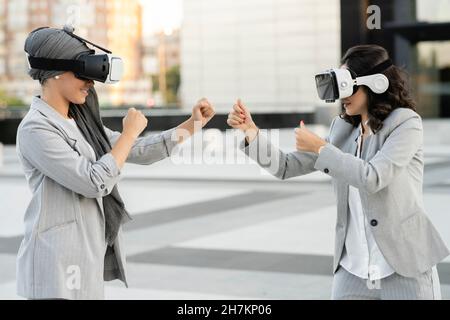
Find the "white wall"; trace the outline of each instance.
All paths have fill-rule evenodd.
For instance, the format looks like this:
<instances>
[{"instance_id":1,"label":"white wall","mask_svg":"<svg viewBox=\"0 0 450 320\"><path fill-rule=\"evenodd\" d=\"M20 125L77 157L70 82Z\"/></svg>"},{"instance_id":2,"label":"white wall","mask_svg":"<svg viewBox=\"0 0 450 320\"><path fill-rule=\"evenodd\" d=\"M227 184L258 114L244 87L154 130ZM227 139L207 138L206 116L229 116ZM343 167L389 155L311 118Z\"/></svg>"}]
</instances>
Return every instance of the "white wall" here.
<instances>
[{"instance_id":1,"label":"white wall","mask_svg":"<svg viewBox=\"0 0 450 320\"><path fill-rule=\"evenodd\" d=\"M227 111L235 99L240 97L254 110L260 111L279 110L301 110L321 103L317 98L314 81L314 73L338 64L340 53L340 33L339 0L249 0L241 1L219 0L185 0L181 42L181 71L182 81L181 96L184 107L190 107L198 98L206 96L214 103L219 111Z\"/></svg>"}]
</instances>

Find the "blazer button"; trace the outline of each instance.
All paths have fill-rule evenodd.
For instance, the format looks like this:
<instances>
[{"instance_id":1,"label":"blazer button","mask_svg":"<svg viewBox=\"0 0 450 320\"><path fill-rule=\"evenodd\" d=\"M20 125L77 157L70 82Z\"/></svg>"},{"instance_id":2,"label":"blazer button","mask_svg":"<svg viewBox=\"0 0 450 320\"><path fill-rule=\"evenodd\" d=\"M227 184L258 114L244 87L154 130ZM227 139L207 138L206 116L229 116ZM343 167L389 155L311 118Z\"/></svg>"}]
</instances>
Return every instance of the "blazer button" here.
<instances>
[{"instance_id":1,"label":"blazer button","mask_svg":"<svg viewBox=\"0 0 450 320\"><path fill-rule=\"evenodd\" d=\"M372 220L371 220L370 224L372 224L370 225L374 227L378 225L378 221L374 219Z\"/></svg>"},{"instance_id":2,"label":"blazer button","mask_svg":"<svg viewBox=\"0 0 450 320\"><path fill-rule=\"evenodd\" d=\"M100 187L102 190L105 189L105 185L103 183Z\"/></svg>"},{"instance_id":3,"label":"blazer button","mask_svg":"<svg viewBox=\"0 0 450 320\"><path fill-rule=\"evenodd\" d=\"M324 173L328 174L329 173L329 169L327 168L325 168L324 171Z\"/></svg>"}]
</instances>

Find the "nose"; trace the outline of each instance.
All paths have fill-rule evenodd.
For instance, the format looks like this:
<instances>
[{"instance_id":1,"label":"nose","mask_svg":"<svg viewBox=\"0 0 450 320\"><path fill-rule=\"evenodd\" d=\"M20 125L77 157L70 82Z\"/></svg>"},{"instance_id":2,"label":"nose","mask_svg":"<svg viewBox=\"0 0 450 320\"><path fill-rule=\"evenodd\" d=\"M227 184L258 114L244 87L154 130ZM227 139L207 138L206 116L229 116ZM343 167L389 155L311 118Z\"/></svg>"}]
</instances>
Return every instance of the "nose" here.
<instances>
[{"instance_id":1,"label":"nose","mask_svg":"<svg viewBox=\"0 0 450 320\"><path fill-rule=\"evenodd\" d=\"M88 80L85 82L87 87L93 87L95 83L94 82L93 80Z\"/></svg>"}]
</instances>

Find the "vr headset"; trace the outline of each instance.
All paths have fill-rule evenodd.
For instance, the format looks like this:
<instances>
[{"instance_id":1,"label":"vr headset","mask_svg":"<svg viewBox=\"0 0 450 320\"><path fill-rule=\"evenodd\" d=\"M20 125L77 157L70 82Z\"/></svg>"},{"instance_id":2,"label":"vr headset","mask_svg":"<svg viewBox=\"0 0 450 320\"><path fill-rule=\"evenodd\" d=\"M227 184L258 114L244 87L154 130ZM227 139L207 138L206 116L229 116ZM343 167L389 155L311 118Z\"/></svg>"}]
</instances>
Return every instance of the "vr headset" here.
<instances>
[{"instance_id":1,"label":"vr headset","mask_svg":"<svg viewBox=\"0 0 450 320\"><path fill-rule=\"evenodd\" d=\"M392 61L389 59L377 65L369 71L363 74L357 75L355 73L348 69L341 68L328 70L322 73L316 74L315 78L318 95L321 100L331 103L338 99L342 99L351 96L358 90L358 86L365 85L374 93L379 94L386 92L389 86L389 81L386 76L380 73L393 65Z\"/></svg>"},{"instance_id":2,"label":"vr headset","mask_svg":"<svg viewBox=\"0 0 450 320\"><path fill-rule=\"evenodd\" d=\"M122 78L124 69L123 68L123 62L121 58L112 54L112 52L74 34L72 29L64 27L64 31L68 34L84 43L88 43L97 48L105 52L105 54L95 54L95 50L91 50L90 52L81 55L74 60L62 59L51 59L28 56L29 68L52 71L71 71L78 79L99 81L108 84L113 84L119 82Z\"/></svg>"}]
</instances>

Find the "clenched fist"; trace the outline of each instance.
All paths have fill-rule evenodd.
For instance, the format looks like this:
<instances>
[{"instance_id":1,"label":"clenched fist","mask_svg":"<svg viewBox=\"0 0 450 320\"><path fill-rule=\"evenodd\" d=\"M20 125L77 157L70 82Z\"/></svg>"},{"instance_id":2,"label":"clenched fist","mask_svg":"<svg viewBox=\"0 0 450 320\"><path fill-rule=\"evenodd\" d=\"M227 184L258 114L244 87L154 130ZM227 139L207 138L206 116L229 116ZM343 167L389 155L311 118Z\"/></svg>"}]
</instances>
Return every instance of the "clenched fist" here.
<instances>
[{"instance_id":1,"label":"clenched fist","mask_svg":"<svg viewBox=\"0 0 450 320\"><path fill-rule=\"evenodd\" d=\"M215 114L215 110L212 104L205 98L204 98L200 100L199 100L195 106L193 107L192 114L191 118L195 121L201 121L202 125L202 128L213 118Z\"/></svg>"},{"instance_id":2,"label":"clenched fist","mask_svg":"<svg viewBox=\"0 0 450 320\"><path fill-rule=\"evenodd\" d=\"M244 105L240 99L238 99L228 116L227 123L230 126L235 129L240 129L245 133L247 141L250 142L255 138L258 133L258 128L254 122L252 118L251 114L248 109Z\"/></svg>"},{"instance_id":3,"label":"clenched fist","mask_svg":"<svg viewBox=\"0 0 450 320\"><path fill-rule=\"evenodd\" d=\"M123 129L122 133L128 135L129 135L135 139L137 139L142 132L144 131L147 126L148 121L142 112L137 110L134 108L130 108L128 111L127 115L123 118Z\"/></svg>"},{"instance_id":4,"label":"clenched fist","mask_svg":"<svg viewBox=\"0 0 450 320\"><path fill-rule=\"evenodd\" d=\"M318 153L320 147L326 145L326 141L314 133L307 129L303 121L300 122L300 127L295 129L296 141L296 148L298 151Z\"/></svg>"}]
</instances>

